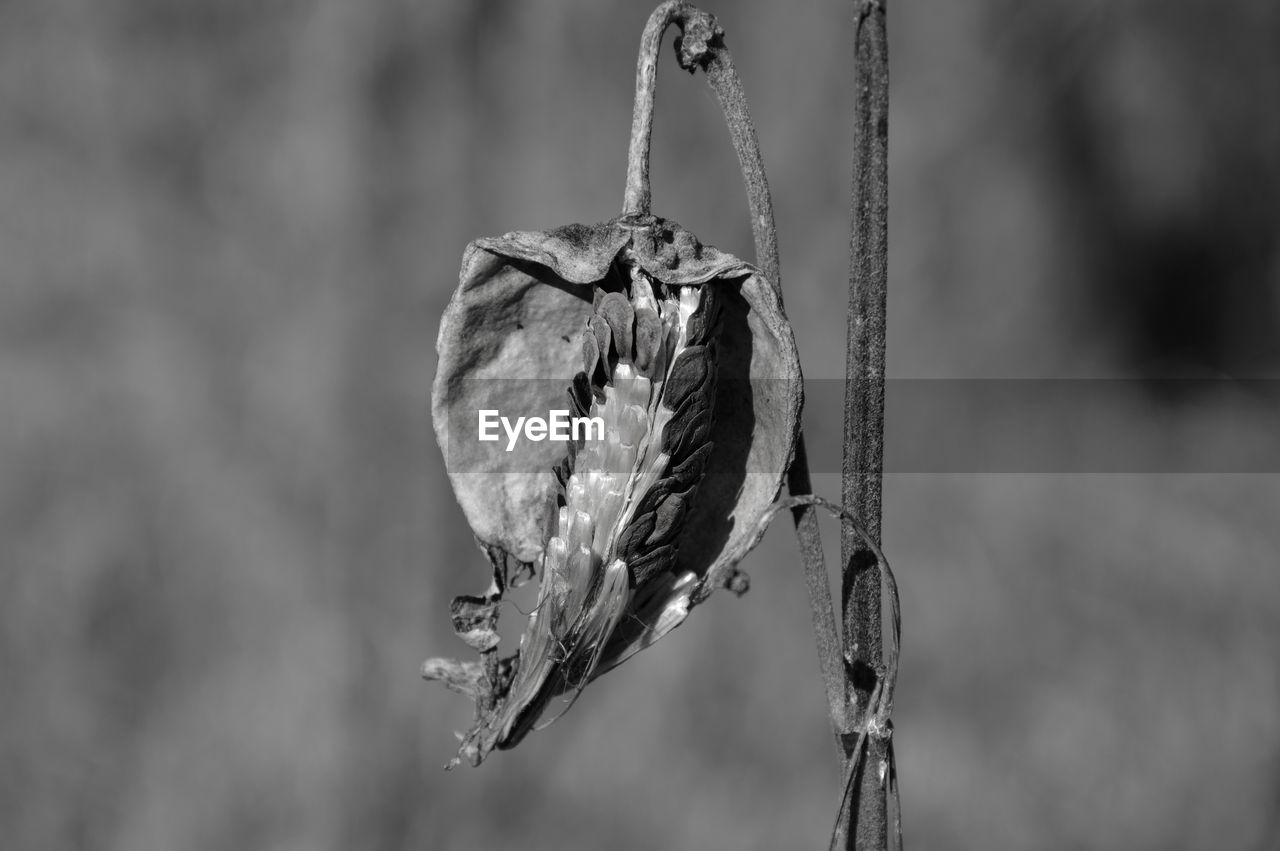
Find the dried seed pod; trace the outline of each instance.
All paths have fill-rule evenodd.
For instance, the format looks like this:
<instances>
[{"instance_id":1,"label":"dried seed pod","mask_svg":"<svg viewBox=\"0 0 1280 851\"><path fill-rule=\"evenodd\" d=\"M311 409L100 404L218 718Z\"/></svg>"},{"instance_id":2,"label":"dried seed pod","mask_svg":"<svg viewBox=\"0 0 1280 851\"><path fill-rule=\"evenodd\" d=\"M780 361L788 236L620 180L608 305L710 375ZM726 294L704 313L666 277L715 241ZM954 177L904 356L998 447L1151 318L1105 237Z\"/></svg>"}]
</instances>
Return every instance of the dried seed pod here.
<instances>
[{"instance_id":1,"label":"dried seed pod","mask_svg":"<svg viewBox=\"0 0 1280 851\"><path fill-rule=\"evenodd\" d=\"M478 539L542 570L542 590L521 646L514 678L464 741L463 751L475 762L493 748L514 746L558 700L570 700L588 680L652 643L683 620L691 606L734 576L734 565L759 541L758 520L777 494L793 450L801 404L800 372L794 340L773 288L751 265L702 244L673 222L630 217L589 228L576 226L545 234L520 233L474 242L464 256L461 283L442 319L432 415L455 493ZM567 389L574 416L599 416L606 424L604 439L562 444L522 442L511 455L521 461L513 471L489 472L473 431L458 433L458 426L474 426L477 409L492 408L522 414L554 409ZM655 230L676 236L658 239L679 262L654 252Z\"/></svg>"}]
</instances>

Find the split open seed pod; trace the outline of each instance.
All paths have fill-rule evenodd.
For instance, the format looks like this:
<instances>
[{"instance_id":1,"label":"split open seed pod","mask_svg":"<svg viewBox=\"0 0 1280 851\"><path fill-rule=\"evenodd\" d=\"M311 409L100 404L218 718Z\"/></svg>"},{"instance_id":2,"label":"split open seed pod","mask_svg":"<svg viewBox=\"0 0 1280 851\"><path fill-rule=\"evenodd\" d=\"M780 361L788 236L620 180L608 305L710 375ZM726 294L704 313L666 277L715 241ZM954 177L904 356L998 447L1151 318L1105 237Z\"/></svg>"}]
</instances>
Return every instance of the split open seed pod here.
<instances>
[{"instance_id":1,"label":"split open seed pod","mask_svg":"<svg viewBox=\"0 0 1280 851\"><path fill-rule=\"evenodd\" d=\"M480 663L430 659L422 672L476 699L477 721L464 737L459 755L476 764L493 749L514 747L559 702L569 704L589 681L670 632L717 586L744 592L748 583L736 566L758 541L795 449L803 400L796 344L775 286L755 266L700 242L690 231L649 213L648 142L652 113L654 57L666 23L683 19L682 65L692 70L721 34L713 19L682 3L668 2L656 9L643 35L624 215L608 222L475 240L465 250L459 285L442 317L432 401L433 424L459 505L491 564L494 581L484 596L456 598L451 611L458 636L482 655ZM539 594L515 657L498 656L497 616L513 575L512 561L539 577ZM592 425L555 437L556 414L572 415Z\"/></svg>"},{"instance_id":2,"label":"split open seed pod","mask_svg":"<svg viewBox=\"0 0 1280 851\"><path fill-rule=\"evenodd\" d=\"M434 426L454 492L477 539L488 548L540 569L545 558L566 449L562 442L518 440L509 454L504 443L478 440L479 411L498 411L511 418L566 408L566 393L583 367L583 335L599 301L635 268L664 287L714 288L719 306L714 415L705 439L712 445L704 472L675 532L675 559L667 568L631 590L626 611L602 648L591 678L657 640L683 621L691 607L718 586L744 587L735 566L759 541L762 517L777 496L794 449L802 404L800 367L793 334L772 284L749 264L706 245L675 223L647 216L639 220L622 218L596 226L573 225L548 233L519 232L473 242L465 251L459 285L443 316L438 341L439 364L432 392ZM492 734L501 747L503 730Z\"/></svg>"}]
</instances>

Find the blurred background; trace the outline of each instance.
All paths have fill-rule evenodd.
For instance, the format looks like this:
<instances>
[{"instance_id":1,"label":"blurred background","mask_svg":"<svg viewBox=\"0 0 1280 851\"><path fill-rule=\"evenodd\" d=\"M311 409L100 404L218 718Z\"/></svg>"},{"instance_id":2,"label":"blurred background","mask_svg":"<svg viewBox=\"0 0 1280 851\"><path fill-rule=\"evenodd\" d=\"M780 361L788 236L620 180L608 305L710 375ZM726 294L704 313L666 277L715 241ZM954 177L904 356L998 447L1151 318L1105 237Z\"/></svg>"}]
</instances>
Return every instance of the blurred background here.
<instances>
[{"instance_id":1,"label":"blurred background","mask_svg":"<svg viewBox=\"0 0 1280 851\"><path fill-rule=\"evenodd\" d=\"M469 701L417 677L426 656L466 652L446 618L451 596L481 591L488 576L447 484L428 414L435 334L466 243L474 237L608 219L620 209L636 47L650 4L637 2L0 0L0 849L824 848L837 806L838 774L793 534L783 518L747 562L751 594L715 597L669 638L590 687L569 716L476 770L440 771L472 716ZM964 0L889 4L892 72L890 376L901 378L1132 378L1126 426L1139 433L1182 424L1186 454L1257 418L1249 398L1142 388L1147 378L1275 376L1280 344L1280 6L1242 0ZM905 621L896 733L907 842L912 848L1280 848L1280 482L1276 475L1189 474L1170 472L893 473L885 479L885 543L900 581ZM842 378L851 139L852 3L708 2L725 27L753 109L777 204L787 302L808 377ZM746 258L752 245L735 159L706 82L681 73L664 48L653 154L655 212ZM818 492L839 494L839 394L824 393L805 411ZM915 426L896 415L890 388L888 439Z\"/></svg>"}]
</instances>

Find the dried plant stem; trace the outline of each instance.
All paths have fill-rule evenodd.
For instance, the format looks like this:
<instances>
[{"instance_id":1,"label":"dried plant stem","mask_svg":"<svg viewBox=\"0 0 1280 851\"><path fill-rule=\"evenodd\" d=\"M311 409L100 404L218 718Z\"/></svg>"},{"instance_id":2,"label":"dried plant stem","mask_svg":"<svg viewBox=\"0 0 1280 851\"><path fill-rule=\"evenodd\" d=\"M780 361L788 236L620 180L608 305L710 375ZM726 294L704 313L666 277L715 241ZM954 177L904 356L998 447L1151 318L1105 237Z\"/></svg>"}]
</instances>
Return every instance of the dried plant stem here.
<instances>
[{"instance_id":1,"label":"dried plant stem","mask_svg":"<svg viewBox=\"0 0 1280 851\"><path fill-rule=\"evenodd\" d=\"M650 210L649 156L653 117L657 56L666 27L674 22L682 29L677 49L681 66L690 71L702 67L722 109L740 165L748 198L757 265L782 298L780 264L771 196L757 138L740 80L716 19L689 3L671 1L658 6L648 20L642 36L637 68L635 109L630 140L624 214L647 216ZM810 601L819 659L837 743L851 730L839 633L815 508L804 502L792 508ZM788 471L788 490L794 496L812 494L804 437L799 434L795 455Z\"/></svg>"},{"instance_id":2,"label":"dried plant stem","mask_svg":"<svg viewBox=\"0 0 1280 851\"><path fill-rule=\"evenodd\" d=\"M822 677L828 701L829 711L838 747L843 757L845 739L852 728L848 699L848 690L837 622L815 508L811 503L797 503L792 512L800 547ZM792 497L813 495L803 433L798 438L795 457L788 472L788 490Z\"/></svg>"},{"instance_id":3,"label":"dried plant stem","mask_svg":"<svg viewBox=\"0 0 1280 851\"><path fill-rule=\"evenodd\" d=\"M682 13L687 14L686 3L672 1L660 4L650 16L642 33L640 50L638 54L633 119L629 144L626 183L624 195L623 215L648 216L651 209L651 191L649 173L650 150L655 103L657 57L665 29Z\"/></svg>"},{"instance_id":4,"label":"dried plant stem","mask_svg":"<svg viewBox=\"0 0 1280 851\"><path fill-rule=\"evenodd\" d=\"M713 51L705 69L709 82L721 105L739 161L748 196L757 264L777 289L780 302L782 297L780 264L772 202L758 141L741 84L728 49L721 44ZM822 675L827 694L830 716L837 740L848 731L847 693L840 649L840 638L816 513L811 504L801 503L792 509L800 546ZM788 470L787 491L793 496L810 495L812 491L803 431L798 435L795 456Z\"/></svg>"},{"instance_id":5,"label":"dried plant stem","mask_svg":"<svg viewBox=\"0 0 1280 851\"><path fill-rule=\"evenodd\" d=\"M892 748L892 728L891 717L898 673L901 621L897 585L890 566L879 545L861 524L856 516L840 506L819 497L807 495L789 497L774 504L761 520L762 530L777 511L804 506L824 508L842 519L845 529L851 530L874 560L878 587L889 605L889 642L885 649L883 665L869 698L867 714L848 737L852 745L845 769L840 811L830 845L832 849L847 849L850 838L849 816L855 814L867 765L874 765L874 775L887 789L888 816L892 823L885 836L886 844L878 847L901 851L901 834L897 792L897 779Z\"/></svg>"},{"instance_id":6,"label":"dried plant stem","mask_svg":"<svg viewBox=\"0 0 1280 851\"><path fill-rule=\"evenodd\" d=\"M871 542L878 548L881 539L886 329L888 189L888 61L884 0L856 0L854 133L852 200L842 478L842 503L863 522L868 538L864 540L850 524L843 524L841 542L846 657L850 665L858 730L866 730L875 710L873 703L884 673L880 579ZM833 847L868 850L889 848L890 837L898 842L897 828L890 834L889 780L895 776L891 743L887 735L861 737L849 753L851 793L846 795Z\"/></svg>"}]
</instances>

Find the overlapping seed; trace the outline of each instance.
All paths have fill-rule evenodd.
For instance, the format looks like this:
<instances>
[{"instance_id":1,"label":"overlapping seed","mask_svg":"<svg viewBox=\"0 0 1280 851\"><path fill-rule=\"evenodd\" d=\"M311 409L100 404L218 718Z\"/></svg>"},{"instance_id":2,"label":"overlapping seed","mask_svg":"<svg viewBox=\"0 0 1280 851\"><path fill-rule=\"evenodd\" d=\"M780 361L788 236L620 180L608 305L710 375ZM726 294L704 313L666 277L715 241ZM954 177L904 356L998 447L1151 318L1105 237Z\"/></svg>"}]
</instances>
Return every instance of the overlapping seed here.
<instances>
[{"instance_id":1,"label":"overlapping seed","mask_svg":"<svg viewBox=\"0 0 1280 851\"><path fill-rule=\"evenodd\" d=\"M539 601L521 644L519 668L501 716L499 747L514 747L556 695L574 696L589 678L610 635L624 616L635 593L654 577L676 564L676 541L712 449L709 438L715 397L717 303L713 287L663 285L633 264L624 268L630 287L601 295L582 335L583 371L575 376L568 394L575 414L603 419L604 439L576 443L557 472L561 486L552 534L546 545Z\"/></svg>"}]
</instances>

